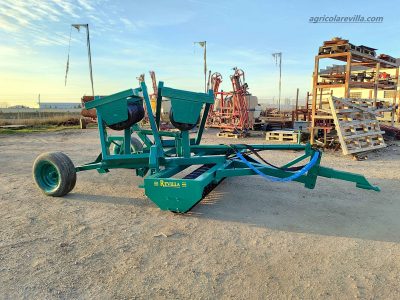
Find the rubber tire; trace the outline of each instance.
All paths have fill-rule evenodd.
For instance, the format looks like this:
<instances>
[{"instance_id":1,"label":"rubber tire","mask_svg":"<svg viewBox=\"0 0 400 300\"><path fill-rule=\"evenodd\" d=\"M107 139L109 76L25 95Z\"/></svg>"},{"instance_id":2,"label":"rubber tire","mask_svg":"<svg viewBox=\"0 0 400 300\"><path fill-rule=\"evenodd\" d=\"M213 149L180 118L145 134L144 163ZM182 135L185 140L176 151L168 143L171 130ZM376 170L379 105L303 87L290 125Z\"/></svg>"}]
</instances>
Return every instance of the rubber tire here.
<instances>
[{"instance_id":1,"label":"rubber tire","mask_svg":"<svg viewBox=\"0 0 400 300\"><path fill-rule=\"evenodd\" d=\"M80 129L86 129L87 127L87 123L85 118L80 118L79 122L80 124Z\"/></svg>"},{"instance_id":2,"label":"rubber tire","mask_svg":"<svg viewBox=\"0 0 400 300\"><path fill-rule=\"evenodd\" d=\"M33 165L33 177L36 184L41 190L45 195L56 197L61 197L67 194L75 187L76 181L76 171L74 166L72 162L69 157L65 154L61 152L49 152L41 154L37 157ZM57 169L58 173L58 184L53 188L46 190L45 184L40 180L40 168L44 165L51 165Z\"/></svg>"},{"instance_id":3,"label":"rubber tire","mask_svg":"<svg viewBox=\"0 0 400 300\"><path fill-rule=\"evenodd\" d=\"M191 124L185 123L176 122L173 117L173 112L171 108L169 115L170 121L173 126L178 129L182 131L188 131L194 128L199 123L200 117L198 119L196 123L195 124Z\"/></svg>"},{"instance_id":4,"label":"rubber tire","mask_svg":"<svg viewBox=\"0 0 400 300\"><path fill-rule=\"evenodd\" d=\"M127 107L128 113L128 119L124 121L115 124L109 125L107 126L110 128L114 130L119 131L126 129L128 129L135 124L141 121L144 117L144 109L142 105L138 103L128 103L128 109Z\"/></svg>"},{"instance_id":5,"label":"rubber tire","mask_svg":"<svg viewBox=\"0 0 400 300\"><path fill-rule=\"evenodd\" d=\"M136 153L143 150L143 145L141 141L137 138L133 137L131 137L131 153ZM121 153L121 149L122 141L120 144L120 141L114 141L116 142L112 143L112 147L110 150L111 153L116 154L124 154L122 153ZM119 145L116 145L117 144Z\"/></svg>"}]
</instances>

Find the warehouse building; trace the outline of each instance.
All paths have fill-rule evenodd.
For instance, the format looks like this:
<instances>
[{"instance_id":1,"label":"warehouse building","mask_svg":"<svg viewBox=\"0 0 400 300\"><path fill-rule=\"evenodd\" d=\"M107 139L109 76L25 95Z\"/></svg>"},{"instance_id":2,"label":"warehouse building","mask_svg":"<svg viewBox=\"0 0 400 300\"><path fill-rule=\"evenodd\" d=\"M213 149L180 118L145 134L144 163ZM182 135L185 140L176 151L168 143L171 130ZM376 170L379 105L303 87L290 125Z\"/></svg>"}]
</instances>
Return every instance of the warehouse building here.
<instances>
[{"instance_id":1,"label":"warehouse building","mask_svg":"<svg viewBox=\"0 0 400 300\"><path fill-rule=\"evenodd\" d=\"M81 103L74 103L66 102L68 103L56 102L40 102L39 104L39 108L42 109L81 109L82 107Z\"/></svg>"}]
</instances>

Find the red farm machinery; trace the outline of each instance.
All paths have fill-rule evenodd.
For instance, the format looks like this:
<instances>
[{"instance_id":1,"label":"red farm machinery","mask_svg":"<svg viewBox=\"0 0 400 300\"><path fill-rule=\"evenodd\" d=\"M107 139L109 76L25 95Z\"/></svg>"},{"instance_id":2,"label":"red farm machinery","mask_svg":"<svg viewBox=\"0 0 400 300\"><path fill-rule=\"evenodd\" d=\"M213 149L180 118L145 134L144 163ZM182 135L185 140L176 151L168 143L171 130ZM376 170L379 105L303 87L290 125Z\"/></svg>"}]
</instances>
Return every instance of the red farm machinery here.
<instances>
[{"instance_id":1,"label":"red farm machinery","mask_svg":"<svg viewBox=\"0 0 400 300\"><path fill-rule=\"evenodd\" d=\"M220 73L214 73L211 77L211 83L215 98L215 102L210 111L207 122L207 127L219 128L222 132L226 132L235 134L246 135L248 130L252 129L255 121L254 114L251 113L257 105L257 98L251 95L248 91L248 86L245 82L245 72L237 67L233 68L234 74L230 76L232 87L232 92L219 91L219 87L222 81L222 77Z\"/></svg>"}]
</instances>

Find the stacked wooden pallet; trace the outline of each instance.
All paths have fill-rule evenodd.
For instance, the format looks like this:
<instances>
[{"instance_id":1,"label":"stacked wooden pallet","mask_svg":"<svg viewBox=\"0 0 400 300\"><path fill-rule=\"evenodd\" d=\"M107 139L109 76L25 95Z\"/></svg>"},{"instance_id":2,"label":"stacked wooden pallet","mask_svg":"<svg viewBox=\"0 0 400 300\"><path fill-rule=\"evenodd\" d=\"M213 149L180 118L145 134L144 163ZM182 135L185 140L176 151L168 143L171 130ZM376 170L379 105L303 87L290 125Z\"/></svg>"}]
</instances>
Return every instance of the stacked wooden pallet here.
<instances>
[{"instance_id":1,"label":"stacked wooden pallet","mask_svg":"<svg viewBox=\"0 0 400 300\"><path fill-rule=\"evenodd\" d=\"M266 132L266 140L269 141L292 142L297 143L298 141L299 132L297 132L290 130L275 130L277 131L272 131Z\"/></svg>"},{"instance_id":2,"label":"stacked wooden pallet","mask_svg":"<svg viewBox=\"0 0 400 300\"><path fill-rule=\"evenodd\" d=\"M376 51L377 49L365 46L365 45L356 46L356 45L349 43L349 40L346 40L339 37L336 37L331 40L328 41L324 41L323 46L319 47L319 55L338 53L343 52L354 51L375 57L376 55Z\"/></svg>"},{"instance_id":3,"label":"stacked wooden pallet","mask_svg":"<svg viewBox=\"0 0 400 300\"><path fill-rule=\"evenodd\" d=\"M339 98L332 96L329 101L331 111L338 137L344 155L368 151L386 147L382 134L385 133L380 128L374 109L369 107L367 103L359 99L354 100L346 98Z\"/></svg>"},{"instance_id":4,"label":"stacked wooden pallet","mask_svg":"<svg viewBox=\"0 0 400 300\"><path fill-rule=\"evenodd\" d=\"M240 138L244 138L248 136L248 133L246 132L242 132L238 133L226 131L224 131L217 133L218 138L219 137L228 138L234 138L236 139Z\"/></svg>"}]
</instances>

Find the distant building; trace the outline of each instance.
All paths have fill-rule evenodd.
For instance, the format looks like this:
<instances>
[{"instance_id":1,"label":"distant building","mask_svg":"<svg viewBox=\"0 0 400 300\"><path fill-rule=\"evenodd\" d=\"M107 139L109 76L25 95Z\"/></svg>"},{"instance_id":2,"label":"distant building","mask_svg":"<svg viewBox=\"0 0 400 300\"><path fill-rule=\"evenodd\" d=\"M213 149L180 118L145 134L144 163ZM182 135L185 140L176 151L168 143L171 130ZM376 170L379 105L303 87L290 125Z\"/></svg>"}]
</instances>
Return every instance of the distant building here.
<instances>
[{"instance_id":1,"label":"distant building","mask_svg":"<svg viewBox=\"0 0 400 300\"><path fill-rule=\"evenodd\" d=\"M39 108L42 109L81 109L82 107L81 103L65 103L57 102L53 103L49 102L40 102L39 104Z\"/></svg>"},{"instance_id":2,"label":"distant building","mask_svg":"<svg viewBox=\"0 0 400 300\"><path fill-rule=\"evenodd\" d=\"M29 109L30 107L23 105L13 105L15 106L10 106L7 108L14 109Z\"/></svg>"}]
</instances>

